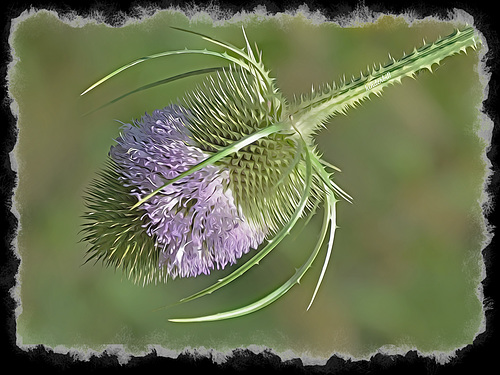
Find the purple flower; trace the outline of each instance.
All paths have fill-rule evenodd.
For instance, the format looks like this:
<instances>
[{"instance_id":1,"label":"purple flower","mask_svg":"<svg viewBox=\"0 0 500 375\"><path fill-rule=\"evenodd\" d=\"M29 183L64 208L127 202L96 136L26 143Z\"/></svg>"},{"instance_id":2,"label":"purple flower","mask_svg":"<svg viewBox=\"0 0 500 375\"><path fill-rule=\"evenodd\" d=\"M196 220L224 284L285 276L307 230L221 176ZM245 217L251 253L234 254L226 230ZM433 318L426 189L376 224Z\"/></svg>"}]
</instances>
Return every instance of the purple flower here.
<instances>
[{"instance_id":1,"label":"purple flower","mask_svg":"<svg viewBox=\"0 0 500 375\"><path fill-rule=\"evenodd\" d=\"M168 186L140 206L144 213L142 217L147 234L153 238L160 251L158 267L166 267L167 272L172 278L196 276L200 274L207 274L215 267L219 269L231 264L252 248L256 249L263 240L268 230L251 224L236 206L229 184L229 171L216 165L209 165ZM179 107L170 106L145 116L134 124L125 124L115 146L110 149L110 156L121 169L121 183L130 189L131 194L140 199L196 164L210 156L203 152L191 138L183 116Z\"/></svg>"}]
</instances>

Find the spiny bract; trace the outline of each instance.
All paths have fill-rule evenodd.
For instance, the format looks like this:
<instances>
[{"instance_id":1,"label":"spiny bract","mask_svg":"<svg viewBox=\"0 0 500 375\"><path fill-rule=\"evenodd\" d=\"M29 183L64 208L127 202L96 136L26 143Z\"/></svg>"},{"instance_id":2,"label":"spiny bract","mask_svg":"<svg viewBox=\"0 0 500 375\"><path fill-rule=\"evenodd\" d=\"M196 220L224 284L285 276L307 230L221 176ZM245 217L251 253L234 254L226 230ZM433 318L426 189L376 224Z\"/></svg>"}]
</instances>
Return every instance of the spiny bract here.
<instances>
[{"instance_id":1,"label":"spiny bract","mask_svg":"<svg viewBox=\"0 0 500 375\"><path fill-rule=\"evenodd\" d=\"M324 264L308 309L314 300L329 261L337 225L335 207L339 196L350 202L351 198L330 179L335 167L324 161L316 150L314 135L334 114L343 113L374 94L380 95L384 88L423 69L430 70L443 59L471 47L475 49L477 37L470 27L430 44L425 44L399 60L391 59L386 63L339 85L328 85L297 101L290 103L283 97L262 62L262 55L251 48L244 31L246 49L240 49L199 33L184 30L226 49L222 52L189 49L163 52L136 60L114 71L84 91L82 95L126 69L153 58L183 54L216 56L229 62L229 66L202 69L181 74L141 87L105 104L110 104L130 94L189 76L209 74L202 84L178 103L156 111L133 124L125 124L115 146L111 148L109 161L99 178L91 186L86 195L88 211L85 215L84 239L90 242L87 259L102 260L105 264L120 267L135 281L144 283L164 281L168 278L196 276L236 262L239 257L262 244L261 250L238 269L211 286L180 301L186 302L213 292L237 278L265 257L291 230L301 217L314 214L318 206L324 203L324 219L318 240L308 260L282 286L263 298L242 308L203 317L169 320L179 322L220 320L244 315L265 307L280 297L299 281L314 261L329 234Z\"/></svg>"}]
</instances>

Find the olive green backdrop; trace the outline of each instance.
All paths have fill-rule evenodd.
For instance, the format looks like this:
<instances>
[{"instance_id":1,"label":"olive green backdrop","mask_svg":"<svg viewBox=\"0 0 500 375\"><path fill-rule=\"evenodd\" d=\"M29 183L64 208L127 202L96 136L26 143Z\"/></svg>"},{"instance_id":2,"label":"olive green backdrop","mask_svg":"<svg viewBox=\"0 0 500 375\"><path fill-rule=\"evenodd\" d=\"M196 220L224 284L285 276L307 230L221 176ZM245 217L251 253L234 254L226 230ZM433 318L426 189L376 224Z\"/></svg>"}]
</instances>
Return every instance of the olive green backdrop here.
<instances>
[{"instance_id":1,"label":"olive green backdrop","mask_svg":"<svg viewBox=\"0 0 500 375\"><path fill-rule=\"evenodd\" d=\"M397 58L428 41L450 34L454 28L464 24L425 20L410 25L401 17L383 17L373 24L342 28L332 23L315 23L303 15L252 16L214 24L208 15L198 15L191 24L183 13L164 11L118 28L76 18L72 25L43 10L18 23L11 39L16 64L9 70L9 90L19 109L18 140L14 153L19 176L14 202L21 218L17 245L22 261L19 275L22 310L16 323L19 343L101 350L109 344L121 344L137 355L149 351L148 345L157 345L177 351L201 346L221 351L252 345L272 348L276 352L306 358L327 358L336 352L363 357L384 346L405 350L413 347L423 352L449 351L472 342L483 318L482 302L477 294L482 269L481 246L485 238L481 202L486 166L483 160L486 144L476 133L481 125L478 109L482 100L477 51L448 58L431 74L427 71L385 90L384 95L332 119L316 139L325 159L343 170L334 176L336 183L354 197L354 203L340 202L337 209L339 226L331 262L312 309L305 312L325 258L320 255L303 280L279 301L253 314L227 321L191 324L168 323L167 318L196 316L232 309L258 299L283 283L308 258L320 229L321 213L299 234L294 231L282 245L241 278L213 294L190 303L155 311L213 283L238 266L194 279L175 279L164 285L136 286L119 272L90 263L82 266L87 245L78 242L84 208L82 194L103 164L121 125L174 101L201 79L190 78L136 94L87 116L81 115L132 89L153 81L198 68L221 65L221 60L204 56L177 56L146 62L120 75L81 98L80 93L91 84L119 66L144 55L181 48L217 48L195 36L171 29L168 25L193 29L243 48L242 23L250 40L263 51L263 58L282 91L290 99L316 85L356 75L368 65L387 62L388 53Z\"/></svg>"}]
</instances>

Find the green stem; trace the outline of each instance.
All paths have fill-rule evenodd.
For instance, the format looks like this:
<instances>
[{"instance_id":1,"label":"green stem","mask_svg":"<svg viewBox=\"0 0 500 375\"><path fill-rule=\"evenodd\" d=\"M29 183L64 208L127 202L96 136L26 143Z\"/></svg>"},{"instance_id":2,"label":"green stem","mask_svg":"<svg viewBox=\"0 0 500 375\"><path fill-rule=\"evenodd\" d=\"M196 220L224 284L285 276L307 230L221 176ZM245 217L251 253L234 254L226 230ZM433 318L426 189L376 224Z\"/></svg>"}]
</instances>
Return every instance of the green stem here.
<instances>
[{"instance_id":1,"label":"green stem","mask_svg":"<svg viewBox=\"0 0 500 375\"><path fill-rule=\"evenodd\" d=\"M400 83L403 77L414 77L416 72L423 69L427 69L432 72L432 66L439 63L445 58L466 50L470 47L475 49L479 40L473 28L469 27L461 31L458 30L454 33L434 43L425 45L400 59L396 60L391 58L389 62L374 69L365 76L362 72L359 77L327 92L316 96L310 100L303 102L290 112L294 119L295 125L303 134L308 135L313 133L330 117L339 113L344 113L348 109L369 98L370 94L380 95L384 88L396 83Z\"/></svg>"}]
</instances>

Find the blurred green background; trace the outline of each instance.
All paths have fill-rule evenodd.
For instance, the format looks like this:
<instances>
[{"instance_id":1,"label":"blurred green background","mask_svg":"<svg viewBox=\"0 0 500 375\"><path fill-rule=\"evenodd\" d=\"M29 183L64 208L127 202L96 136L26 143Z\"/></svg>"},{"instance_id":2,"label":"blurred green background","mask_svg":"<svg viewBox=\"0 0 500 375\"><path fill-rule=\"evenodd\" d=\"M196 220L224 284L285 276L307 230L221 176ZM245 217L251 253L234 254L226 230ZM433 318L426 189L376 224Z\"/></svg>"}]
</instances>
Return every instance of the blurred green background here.
<instances>
[{"instance_id":1,"label":"blurred green background","mask_svg":"<svg viewBox=\"0 0 500 375\"><path fill-rule=\"evenodd\" d=\"M447 58L433 74L421 73L416 80L406 79L344 116L336 116L316 138L325 159L343 170L334 180L355 199L352 205L342 201L338 206L339 226L331 262L312 309L305 312L324 261L321 255L299 285L270 307L240 318L219 322L175 325L166 318L195 316L232 309L260 298L284 282L310 256L323 216L318 214L301 234L293 234L268 257L238 280L211 295L193 302L155 311L207 286L238 266L193 279L175 279L164 285L137 286L120 273L91 263L82 266L87 244L78 242L84 208L82 194L105 160L121 124L173 102L196 84L200 78L190 78L133 95L88 116L81 116L119 95L150 82L197 68L220 65L219 59L201 56L182 56L152 60L127 71L82 98L79 94L95 81L121 65L148 54L183 48L217 48L193 35L170 29L169 25L195 30L243 47L242 24L250 40L257 43L282 92L290 99L316 85L359 74L368 64L387 62L388 53L397 58L426 41L450 34L459 25L427 19L410 25L401 17L383 17L373 24L342 28L332 23L315 23L300 14L265 17L255 15L214 24L208 15L198 15L192 22L181 12L161 11L141 22L131 22L119 28L75 18L72 25L59 20L55 14L40 10L18 23L11 40L16 63L10 70L9 89L19 108L19 133L15 153L19 178L14 200L21 219L17 246L22 259L20 272L22 309L17 326L20 343L102 350L107 344L122 344L136 355L148 350L148 345L157 345L177 351L201 346L222 351L253 345L270 347L278 353L290 350L293 356L327 358L337 352L363 357L385 345L430 351L448 351L472 342L483 317L482 304L476 293L481 277L481 243L485 238L480 203L486 168L483 159L486 143L475 134L481 125L477 113L483 94L477 70L478 52Z\"/></svg>"}]
</instances>

